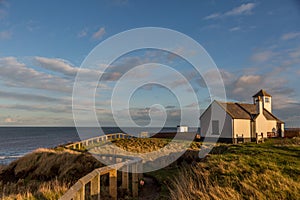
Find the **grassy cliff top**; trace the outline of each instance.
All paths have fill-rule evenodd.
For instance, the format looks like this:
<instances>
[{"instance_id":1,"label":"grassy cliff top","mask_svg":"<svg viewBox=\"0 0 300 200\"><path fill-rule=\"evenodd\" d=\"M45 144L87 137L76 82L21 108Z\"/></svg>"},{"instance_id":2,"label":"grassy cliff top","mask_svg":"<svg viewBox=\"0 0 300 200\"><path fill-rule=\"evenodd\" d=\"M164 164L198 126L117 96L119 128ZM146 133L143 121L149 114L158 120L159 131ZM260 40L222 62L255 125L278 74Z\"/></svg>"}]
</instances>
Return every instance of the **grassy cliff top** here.
<instances>
[{"instance_id":1,"label":"grassy cliff top","mask_svg":"<svg viewBox=\"0 0 300 200\"><path fill-rule=\"evenodd\" d=\"M161 185L161 194L160 199L280 199L297 199L300 195L300 138L292 139L271 139L263 144L257 144L253 143L233 145L234 144L218 144L205 159L198 158L198 149L203 147L201 142L193 142L191 146L183 156L166 168L145 175L155 177ZM94 169L103 165L88 153L72 151L61 148L56 149L39 149L23 157L0 169L0 198L8 200L13 199L56 199L61 195L75 182L83 176ZM171 142L167 139L123 139L112 141L118 146L128 151L136 151L149 152L164 147Z\"/></svg>"},{"instance_id":2,"label":"grassy cliff top","mask_svg":"<svg viewBox=\"0 0 300 200\"><path fill-rule=\"evenodd\" d=\"M300 193L300 138L292 139L271 139L263 144L256 144L252 143L235 145L222 145L216 148L221 148L221 151L216 151L200 162L195 162L190 165L183 165L173 180L169 183L170 187L171 199L239 199L299 199Z\"/></svg>"}]
</instances>

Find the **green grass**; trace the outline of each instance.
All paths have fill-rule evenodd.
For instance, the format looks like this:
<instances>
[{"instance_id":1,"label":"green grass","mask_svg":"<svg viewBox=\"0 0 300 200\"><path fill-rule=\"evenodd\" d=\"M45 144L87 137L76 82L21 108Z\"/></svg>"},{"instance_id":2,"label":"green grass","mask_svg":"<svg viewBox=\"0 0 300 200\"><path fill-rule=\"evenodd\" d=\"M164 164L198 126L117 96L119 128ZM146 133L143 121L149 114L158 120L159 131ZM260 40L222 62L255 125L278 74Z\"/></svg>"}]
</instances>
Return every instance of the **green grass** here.
<instances>
[{"instance_id":1,"label":"green grass","mask_svg":"<svg viewBox=\"0 0 300 200\"><path fill-rule=\"evenodd\" d=\"M289 140L274 139L258 145L253 143L237 145L223 145L219 146L223 151L209 155L203 162L195 162L191 165L184 165L181 169L178 177L172 181L172 185L170 188L170 192L172 199L230 199L298 199L300 195L300 139Z\"/></svg>"},{"instance_id":2,"label":"green grass","mask_svg":"<svg viewBox=\"0 0 300 200\"><path fill-rule=\"evenodd\" d=\"M201 149L202 142L193 142L187 152L179 159L176 162L165 168L154 172L147 173L146 175L155 177L161 186L160 199L169 199L170 197L174 199L273 199L296 199L300 194L300 141L298 137L293 139L270 139L262 144L251 143L234 145L230 144L218 144L205 159L199 159L197 150ZM144 153L154 151L165 146L172 141L169 139L157 139L153 138L143 139L135 138L133 139L118 139L113 141L113 143L127 151Z\"/></svg>"}]
</instances>

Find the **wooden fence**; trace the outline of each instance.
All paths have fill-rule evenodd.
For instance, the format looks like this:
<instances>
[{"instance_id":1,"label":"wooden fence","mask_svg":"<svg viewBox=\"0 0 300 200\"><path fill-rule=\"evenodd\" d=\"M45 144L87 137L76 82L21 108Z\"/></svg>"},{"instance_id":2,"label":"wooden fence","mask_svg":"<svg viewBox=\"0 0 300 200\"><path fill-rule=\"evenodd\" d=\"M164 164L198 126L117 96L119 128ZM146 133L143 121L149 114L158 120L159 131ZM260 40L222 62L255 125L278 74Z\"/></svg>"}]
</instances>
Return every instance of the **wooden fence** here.
<instances>
[{"instance_id":1,"label":"wooden fence","mask_svg":"<svg viewBox=\"0 0 300 200\"><path fill-rule=\"evenodd\" d=\"M62 200L73 200L100 199L101 193L101 176L109 174L109 194L112 199L116 200L118 192L117 179L117 172L119 171L122 173L121 180L122 181L121 188L126 190L131 193L134 198L138 197L139 178L143 175L138 173L142 171L142 159L137 157L124 156L118 155L104 154L100 154L101 159L115 159L116 164L111 165L93 170L93 171L80 179L59 199ZM129 138L133 137L122 133L117 133L98 137L67 145L66 144L66 148L77 149L81 149L85 145L89 145L119 138ZM129 178L129 173L132 173L130 180ZM131 191L129 190L131 187Z\"/></svg>"},{"instance_id":2,"label":"wooden fence","mask_svg":"<svg viewBox=\"0 0 300 200\"><path fill-rule=\"evenodd\" d=\"M113 133L115 134L110 134L97 137L91 138L77 142L70 144L69 144L64 147L71 149L81 149L85 146L87 146L103 142L104 143L108 141L110 141L116 139L121 139L119 138L128 139L133 138L133 136L122 133Z\"/></svg>"}]
</instances>

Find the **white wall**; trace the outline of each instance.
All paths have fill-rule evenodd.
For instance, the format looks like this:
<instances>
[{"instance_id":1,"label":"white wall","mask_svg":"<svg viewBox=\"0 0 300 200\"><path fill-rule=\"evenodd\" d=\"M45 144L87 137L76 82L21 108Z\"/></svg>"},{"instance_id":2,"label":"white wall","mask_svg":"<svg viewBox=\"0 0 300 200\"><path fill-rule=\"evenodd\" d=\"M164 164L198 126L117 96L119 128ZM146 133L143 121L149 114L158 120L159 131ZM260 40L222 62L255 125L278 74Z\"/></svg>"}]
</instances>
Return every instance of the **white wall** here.
<instances>
[{"instance_id":1,"label":"white wall","mask_svg":"<svg viewBox=\"0 0 300 200\"><path fill-rule=\"evenodd\" d=\"M283 122L281 125L281 129L282 133L281 135L283 138L285 134L284 133L285 129L284 131L285 127L285 124Z\"/></svg>"},{"instance_id":2,"label":"white wall","mask_svg":"<svg viewBox=\"0 0 300 200\"><path fill-rule=\"evenodd\" d=\"M263 133L264 137L267 137L267 132L272 132L273 128L275 128L277 132L277 121L275 120L267 120L263 114L259 114L255 120L256 122L256 133L261 134L259 133Z\"/></svg>"},{"instance_id":3,"label":"white wall","mask_svg":"<svg viewBox=\"0 0 300 200\"><path fill-rule=\"evenodd\" d=\"M232 138L232 120L231 116L227 114L223 108L216 102L214 101L211 105L203 114L200 118L201 136L202 137L213 137L228 138ZM218 120L219 122L219 128L220 134L218 135L212 134L212 120Z\"/></svg>"},{"instance_id":4,"label":"white wall","mask_svg":"<svg viewBox=\"0 0 300 200\"><path fill-rule=\"evenodd\" d=\"M177 128L177 132L188 132L188 126L178 126Z\"/></svg>"},{"instance_id":5,"label":"white wall","mask_svg":"<svg viewBox=\"0 0 300 200\"><path fill-rule=\"evenodd\" d=\"M263 99L263 105L265 109L272 113L272 99L273 98L264 96ZM269 102L266 102L266 98L270 99L269 100Z\"/></svg>"},{"instance_id":6,"label":"white wall","mask_svg":"<svg viewBox=\"0 0 300 200\"><path fill-rule=\"evenodd\" d=\"M238 134L240 138L241 137L243 133L244 138L251 138L251 120L247 119L234 119L234 138L236 138L236 134Z\"/></svg>"}]
</instances>

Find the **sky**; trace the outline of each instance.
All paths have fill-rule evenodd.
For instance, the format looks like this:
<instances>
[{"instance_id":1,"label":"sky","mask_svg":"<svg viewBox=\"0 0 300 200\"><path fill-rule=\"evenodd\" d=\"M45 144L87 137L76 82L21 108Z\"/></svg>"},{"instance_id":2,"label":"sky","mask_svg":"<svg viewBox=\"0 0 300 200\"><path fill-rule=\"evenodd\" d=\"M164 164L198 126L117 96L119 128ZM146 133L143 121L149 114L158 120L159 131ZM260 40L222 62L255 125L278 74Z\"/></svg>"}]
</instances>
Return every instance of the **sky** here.
<instances>
[{"instance_id":1,"label":"sky","mask_svg":"<svg viewBox=\"0 0 300 200\"><path fill-rule=\"evenodd\" d=\"M264 89L273 96L273 113L286 123L286 127L300 127L300 2L295 0L281 1L277 0L255 1L218 1L214 0L200 1L179 1L175 0L155 1L112 0L96 1L62 1L54 0L50 1L30 0L26 1L0 0L0 126L73 126L72 101L72 93L76 74L85 59L97 45L114 35L130 29L145 27L159 27L171 29L182 33L192 38L203 46L218 67L224 82L227 97L226 101L252 102L252 97L259 89ZM159 116L165 113L167 117L165 126L176 126L180 121L180 111L184 109L192 111L198 106L202 112L213 99L201 76L196 75L190 63L175 55L157 50L146 49L136 52L131 52L118 58L106 72L96 91L96 113L100 122L107 126L115 125L111 110L111 95L120 78L133 67L148 63L159 63L167 65L187 77L194 90L190 91L186 88L184 82L170 74L161 72L156 65L144 66L130 77L135 80L143 80L150 76L168 82L172 88L166 88L159 85L150 84L139 87L129 100L131 117L136 124L143 126L149 124L149 113ZM125 120L128 109L122 107L124 102L114 103L118 119ZM176 99L175 92L182 92L183 104ZM214 80L216 74L207 72L204 78ZM189 121L200 117L191 114L185 122L188 126ZM91 70L86 70L87 77L96 73ZM189 98L192 93L197 95L197 100ZM177 51L190 51L178 47ZM90 119L82 116L86 121Z\"/></svg>"}]
</instances>

